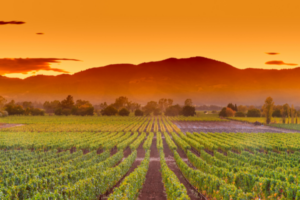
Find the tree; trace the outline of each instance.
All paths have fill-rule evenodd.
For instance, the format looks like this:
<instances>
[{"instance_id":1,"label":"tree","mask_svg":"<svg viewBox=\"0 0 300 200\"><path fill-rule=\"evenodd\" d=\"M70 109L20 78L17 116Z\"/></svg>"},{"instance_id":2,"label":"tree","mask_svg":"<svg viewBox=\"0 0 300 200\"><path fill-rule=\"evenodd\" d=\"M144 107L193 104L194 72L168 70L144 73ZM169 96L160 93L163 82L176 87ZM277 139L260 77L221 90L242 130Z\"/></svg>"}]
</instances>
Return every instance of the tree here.
<instances>
[{"instance_id":1,"label":"tree","mask_svg":"<svg viewBox=\"0 0 300 200\"><path fill-rule=\"evenodd\" d=\"M135 112L135 116L143 116L144 114L142 110L138 109L136 109Z\"/></svg>"},{"instance_id":2,"label":"tree","mask_svg":"<svg viewBox=\"0 0 300 200\"><path fill-rule=\"evenodd\" d=\"M266 117L266 123L269 124L271 122L272 118L274 103L272 98L271 97L267 97L266 101L265 99L265 104L263 106L263 111Z\"/></svg>"},{"instance_id":3,"label":"tree","mask_svg":"<svg viewBox=\"0 0 300 200\"><path fill-rule=\"evenodd\" d=\"M238 111L237 103L236 105L235 103L235 107L234 111Z\"/></svg>"},{"instance_id":4,"label":"tree","mask_svg":"<svg viewBox=\"0 0 300 200\"><path fill-rule=\"evenodd\" d=\"M291 114L291 124L294 124L294 120L296 111L293 105L292 104L290 112Z\"/></svg>"},{"instance_id":5,"label":"tree","mask_svg":"<svg viewBox=\"0 0 300 200\"><path fill-rule=\"evenodd\" d=\"M12 101L5 105L5 112L6 110L9 114L10 115L23 115L25 111L24 110L22 106L20 105L16 105L14 100L12 100Z\"/></svg>"},{"instance_id":6,"label":"tree","mask_svg":"<svg viewBox=\"0 0 300 200\"><path fill-rule=\"evenodd\" d=\"M182 110L182 114L185 116L194 116L196 114L195 107L186 105L187 106L184 106Z\"/></svg>"},{"instance_id":7,"label":"tree","mask_svg":"<svg viewBox=\"0 0 300 200\"><path fill-rule=\"evenodd\" d=\"M248 109L247 106L240 105L237 107L237 111L240 112L246 113Z\"/></svg>"},{"instance_id":8,"label":"tree","mask_svg":"<svg viewBox=\"0 0 300 200\"><path fill-rule=\"evenodd\" d=\"M238 112L235 113L235 117L245 117L247 115L243 112L238 111Z\"/></svg>"},{"instance_id":9,"label":"tree","mask_svg":"<svg viewBox=\"0 0 300 200\"><path fill-rule=\"evenodd\" d=\"M5 105L7 101L4 97L0 96L0 111L2 111L4 107L4 105Z\"/></svg>"},{"instance_id":10,"label":"tree","mask_svg":"<svg viewBox=\"0 0 300 200\"><path fill-rule=\"evenodd\" d=\"M233 111L237 111L235 106L231 103L230 102L227 106L227 107L232 109Z\"/></svg>"},{"instance_id":11,"label":"tree","mask_svg":"<svg viewBox=\"0 0 300 200\"><path fill-rule=\"evenodd\" d=\"M60 101L56 100L55 100L51 102L47 101L43 104L43 107L47 113L54 113L57 109L61 107L61 105Z\"/></svg>"},{"instance_id":12,"label":"tree","mask_svg":"<svg viewBox=\"0 0 300 200\"><path fill-rule=\"evenodd\" d=\"M247 117L260 117L261 115L261 111L259 109L253 108L254 109L249 109L247 113Z\"/></svg>"},{"instance_id":13,"label":"tree","mask_svg":"<svg viewBox=\"0 0 300 200\"><path fill-rule=\"evenodd\" d=\"M113 105L117 110L118 108L118 110L127 106L128 102L129 102L127 97L123 96L120 97L116 99L114 104Z\"/></svg>"},{"instance_id":14,"label":"tree","mask_svg":"<svg viewBox=\"0 0 300 200\"><path fill-rule=\"evenodd\" d=\"M279 110L274 110L272 114L272 117L282 117L281 111Z\"/></svg>"},{"instance_id":15,"label":"tree","mask_svg":"<svg viewBox=\"0 0 300 200\"><path fill-rule=\"evenodd\" d=\"M160 111L158 103L154 101L151 101L147 103L146 106L143 107L144 113L146 115L154 114L155 115L159 115L160 113Z\"/></svg>"},{"instance_id":16,"label":"tree","mask_svg":"<svg viewBox=\"0 0 300 200\"><path fill-rule=\"evenodd\" d=\"M190 99L186 99L184 105L187 106L192 106L193 104L192 100Z\"/></svg>"},{"instance_id":17,"label":"tree","mask_svg":"<svg viewBox=\"0 0 300 200\"><path fill-rule=\"evenodd\" d=\"M168 107L172 106L173 102L173 100L171 99L167 99L164 98L160 99L158 103L161 110L161 111L165 112Z\"/></svg>"},{"instance_id":18,"label":"tree","mask_svg":"<svg viewBox=\"0 0 300 200\"><path fill-rule=\"evenodd\" d=\"M102 116L103 115L112 116L117 114L118 112L118 110L112 105L111 105L107 107L101 111Z\"/></svg>"},{"instance_id":19,"label":"tree","mask_svg":"<svg viewBox=\"0 0 300 200\"><path fill-rule=\"evenodd\" d=\"M94 108L90 102L85 100L79 100L81 99L77 100L75 106L72 111L72 114L76 115L80 115L83 116L88 115L92 116L94 113Z\"/></svg>"},{"instance_id":20,"label":"tree","mask_svg":"<svg viewBox=\"0 0 300 200\"><path fill-rule=\"evenodd\" d=\"M228 107L226 107L226 116L229 117L233 117L235 113L236 112L232 109Z\"/></svg>"},{"instance_id":21,"label":"tree","mask_svg":"<svg viewBox=\"0 0 300 200\"><path fill-rule=\"evenodd\" d=\"M25 109L29 108L33 108L32 102L28 101L24 101L22 104L23 108Z\"/></svg>"},{"instance_id":22,"label":"tree","mask_svg":"<svg viewBox=\"0 0 300 200\"><path fill-rule=\"evenodd\" d=\"M219 114L220 117L227 117L226 110L227 107L226 107L222 108L222 109Z\"/></svg>"},{"instance_id":23,"label":"tree","mask_svg":"<svg viewBox=\"0 0 300 200\"><path fill-rule=\"evenodd\" d=\"M287 103L283 105L281 110L282 118L283 123L285 123L286 119L286 116L289 120L290 114L290 107Z\"/></svg>"},{"instance_id":24,"label":"tree","mask_svg":"<svg viewBox=\"0 0 300 200\"><path fill-rule=\"evenodd\" d=\"M105 101L103 104L102 102L99 106L100 110L102 110L106 108L107 106L108 108L108 105Z\"/></svg>"},{"instance_id":25,"label":"tree","mask_svg":"<svg viewBox=\"0 0 300 200\"><path fill-rule=\"evenodd\" d=\"M61 106L63 110L66 109L72 110L74 106L74 101L72 96L70 95L68 95L66 99L61 102Z\"/></svg>"},{"instance_id":26,"label":"tree","mask_svg":"<svg viewBox=\"0 0 300 200\"><path fill-rule=\"evenodd\" d=\"M117 113L121 116L129 116L130 112L128 109L124 108L123 108Z\"/></svg>"},{"instance_id":27,"label":"tree","mask_svg":"<svg viewBox=\"0 0 300 200\"><path fill-rule=\"evenodd\" d=\"M182 113L182 109L180 105L176 104L176 105L171 106L166 109L165 114L167 116L177 116L181 114Z\"/></svg>"}]
</instances>

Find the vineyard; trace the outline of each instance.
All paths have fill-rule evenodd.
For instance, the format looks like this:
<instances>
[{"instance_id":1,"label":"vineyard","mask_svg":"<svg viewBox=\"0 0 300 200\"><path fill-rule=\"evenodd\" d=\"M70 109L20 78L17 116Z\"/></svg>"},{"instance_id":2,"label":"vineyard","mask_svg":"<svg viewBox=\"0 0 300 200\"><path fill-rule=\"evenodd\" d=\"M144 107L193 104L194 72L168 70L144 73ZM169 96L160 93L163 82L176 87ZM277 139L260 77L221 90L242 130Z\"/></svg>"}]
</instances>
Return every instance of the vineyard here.
<instances>
[{"instance_id":1,"label":"vineyard","mask_svg":"<svg viewBox=\"0 0 300 200\"><path fill-rule=\"evenodd\" d=\"M166 117L52 117L8 117L0 123L9 123L22 124L22 126L0 129L0 199L7 200L15 199L56 200L86 200L107 199L111 200L126 199L179 199L184 200L193 199L222 199L227 200L276 199L296 200L300 199L300 176L298 176L300 168L300 133L221 133L183 132L172 122L177 121L189 121L190 119L182 117L178 118Z\"/></svg>"}]
</instances>

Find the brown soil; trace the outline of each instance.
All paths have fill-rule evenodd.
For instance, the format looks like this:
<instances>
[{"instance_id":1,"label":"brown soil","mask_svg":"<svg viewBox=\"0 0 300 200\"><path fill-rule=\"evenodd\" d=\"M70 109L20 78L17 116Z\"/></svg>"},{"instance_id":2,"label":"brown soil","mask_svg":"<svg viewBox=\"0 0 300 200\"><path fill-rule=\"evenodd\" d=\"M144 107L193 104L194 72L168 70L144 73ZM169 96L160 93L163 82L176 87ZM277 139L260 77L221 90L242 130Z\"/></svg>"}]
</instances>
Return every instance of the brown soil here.
<instances>
[{"instance_id":1,"label":"brown soil","mask_svg":"<svg viewBox=\"0 0 300 200\"><path fill-rule=\"evenodd\" d=\"M0 129L3 128L8 128L20 126L23 126L23 124L6 124L0 123Z\"/></svg>"},{"instance_id":2,"label":"brown soil","mask_svg":"<svg viewBox=\"0 0 300 200\"><path fill-rule=\"evenodd\" d=\"M187 191L187 193L191 200L205 200L199 192L188 182L182 174L176 163L172 153L167 144L165 140L166 139L163 139L164 151L166 159L166 162L169 168L175 173L179 180L185 187ZM178 146L177 151L183 160L191 167L193 166L188 162L186 154Z\"/></svg>"},{"instance_id":3,"label":"brown soil","mask_svg":"<svg viewBox=\"0 0 300 200\"><path fill-rule=\"evenodd\" d=\"M212 156L214 156L214 153L212 151L205 149L204 150L204 151Z\"/></svg>"},{"instance_id":4,"label":"brown soil","mask_svg":"<svg viewBox=\"0 0 300 200\"><path fill-rule=\"evenodd\" d=\"M138 199L143 200L165 200L167 199L164 191L164 186L162 181L161 172L160 173L161 168L159 158L159 153L156 147L156 138L154 138L150 149L151 150L150 155L150 162L148 171L146 176L146 180L140 193L138 197Z\"/></svg>"},{"instance_id":5,"label":"brown soil","mask_svg":"<svg viewBox=\"0 0 300 200\"><path fill-rule=\"evenodd\" d=\"M177 125L177 127L181 129L182 132L216 132L223 133L221 132L232 133L264 133L268 132L275 133L285 133L298 132L300 131L286 129L278 128L267 126L257 126L251 123L235 121L223 122L203 122L197 121L199 122L172 122Z\"/></svg>"},{"instance_id":6,"label":"brown soil","mask_svg":"<svg viewBox=\"0 0 300 200\"><path fill-rule=\"evenodd\" d=\"M120 180L117 184L103 195L102 194L99 198L99 200L107 199L109 196L109 195L113 193L113 189L120 186L121 183L124 179L127 176L131 173L140 165L142 159L136 159L129 170ZM145 153L145 152L143 148L142 149L142 144L138 147L137 152L137 158L139 158L139 156L142 156L144 159ZM131 150L128 146L124 151L124 158L128 157L131 153Z\"/></svg>"}]
</instances>

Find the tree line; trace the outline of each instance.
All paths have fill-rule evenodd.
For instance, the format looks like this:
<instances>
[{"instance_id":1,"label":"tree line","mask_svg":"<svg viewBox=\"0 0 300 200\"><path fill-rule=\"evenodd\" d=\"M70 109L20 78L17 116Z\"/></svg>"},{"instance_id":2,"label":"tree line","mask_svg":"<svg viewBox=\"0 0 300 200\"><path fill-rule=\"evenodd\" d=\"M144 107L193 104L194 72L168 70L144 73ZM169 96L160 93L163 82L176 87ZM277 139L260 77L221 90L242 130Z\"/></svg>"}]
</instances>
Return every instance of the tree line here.
<instances>
[{"instance_id":1,"label":"tree line","mask_svg":"<svg viewBox=\"0 0 300 200\"><path fill-rule=\"evenodd\" d=\"M287 104L279 105L275 105L273 99L269 96L265 101L264 105L260 108L256 108L255 106L234 105L230 103L220 111L219 116L222 117L265 117L266 119L266 123L271 123L273 117L283 118L282 119L282 123L289 123L290 120L292 124L293 123L298 123L298 118L296 117L300 116L300 111L295 109L296 108L292 105Z\"/></svg>"},{"instance_id":2,"label":"tree line","mask_svg":"<svg viewBox=\"0 0 300 200\"><path fill-rule=\"evenodd\" d=\"M189 116L194 116L196 112L191 99L187 99L184 103L184 106L180 106L179 104L173 105L173 100L169 99L163 98L158 101L150 101L143 107L139 104L135 102L129 101L128 97L122 96L117 98L114 103L110 104L104 102L94 106L88 101L79 99L75 101L73 96L69 95L61 101L57 100L44 102L43 109L35 107L33 103L29 101L19 102L17 103L13 100L8 103L4 97L0 96L0 116L15 115L23 115L42 116L47 113L51 115L79 115L83 116L92 115L100 115L111 116L116 115L123 116L127 116L131 113L133 113L137 116L151 116L149 115L157 116L163 114L167 116L176 116L180 115Z\"/></svg>"}]
</instances>

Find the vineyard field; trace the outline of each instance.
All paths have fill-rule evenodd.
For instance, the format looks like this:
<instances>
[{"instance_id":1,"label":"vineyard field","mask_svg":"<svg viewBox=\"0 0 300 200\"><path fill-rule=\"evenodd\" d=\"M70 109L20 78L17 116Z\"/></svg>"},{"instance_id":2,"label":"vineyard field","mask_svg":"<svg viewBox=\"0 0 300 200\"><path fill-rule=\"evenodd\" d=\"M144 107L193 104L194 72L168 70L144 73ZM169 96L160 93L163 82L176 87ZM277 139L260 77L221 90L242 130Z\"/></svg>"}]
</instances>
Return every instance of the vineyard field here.
<instances>
[{"instance_id":1,"label":"vineyard field","mask_svg":"<svg viewBox=\"0 0 300 200\"><path fill-rule=\"evenodd\" d=\"M277 199L295 200L300 199L300 133L251 133L193 132L183 131L175 124L186 123L178 118L166 117L57 117L50 116L42 117L20 117L5 117L0 123L11 124L23 124L20 126L0 129L0 199L7 200L40 200L90 200L107 199L114 200L128 199L132 200L139 199L162 199L203 200L222 199L226 200ZM210 123L202 120L198 123ZM225 121L221 121L217 123L231 123Z\"/></svg>"}]
</instances>

